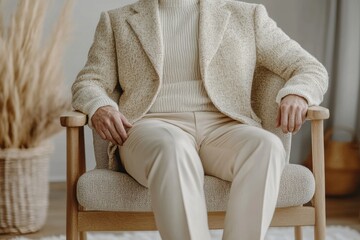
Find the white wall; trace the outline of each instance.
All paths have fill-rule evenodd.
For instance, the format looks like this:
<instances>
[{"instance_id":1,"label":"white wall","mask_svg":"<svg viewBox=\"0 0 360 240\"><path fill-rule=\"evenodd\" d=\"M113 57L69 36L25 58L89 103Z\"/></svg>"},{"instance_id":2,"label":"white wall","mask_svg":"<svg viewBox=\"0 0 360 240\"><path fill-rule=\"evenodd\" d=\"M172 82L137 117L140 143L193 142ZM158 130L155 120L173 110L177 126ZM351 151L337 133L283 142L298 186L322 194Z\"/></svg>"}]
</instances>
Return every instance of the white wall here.
<instances>
[{"instance_id":1,"label":"white wall","mask_svg":"<svg viewBox=\"0 0 360 240\"><path fill-rule=\"evenodd\" d=\"M85 64L87 58L87 54L92 42L96 26L98 22L101 12L115 8L121 7L134 2L137 0L77 0L76 3L73 16L74 22L72 37L65 56L64 65L67 87L69 92L72 83L76 77L77 74ZM66 152L65 131L64 131L54 137L55 151L51 160L50 169L50 181L64 181L66 174ZM86 128L85 137L86 146L87 168L91 169L95 167L95 160L92 148L92 135L88 128ZM56 12L60 9L64 2L64 0L56 0L52 11Z\"/></svg>"},{"instance_id":2,"label":"white wall","mask_svg":"<svg viewBox=\"0 0 360 240\"><path fill-rule=\"evenodd\" d=\"M357 114L359 111L360 104L358 99L360 83L360 33L360 0L347 0L345 1L341 1L339 25L339 34L337 40L338 47L337 52L335 76L338 81L336 83L336 87L334 90L334 96L336 99L333 113L333 126L339 130L343 128L347 129L350 133L355 131L358 126L357 120L359 121Z\"/></svg>"},{"instance_id":3,"label":"white wall","mask_svg":"<svg viewBox=\"0 0 360 240\"><path fill-rule=\"evenodd\" d=\"M255 0L251 2L263 3L267 8L270 15L278 22L279 26L306 49L322 61L324 61L326 28L328 0L319 0L315 1L311 0ZM77 0L74 12L74 27L72 36L72 40L68 47L64 61L66 80L68 91L77 74L83 66L86 60L88 50L92 42L94 31L100 15L100 12L106 10L123 6L130 3L135 2L135 0ZM54 137L53 141L56 148L51 160L50 177L51 181L63 181L65 178L66 159L65 144L65 135L64 131ZM301 162L307 151L309 142L308 133L301 133L295 137L293 144L292 162ZM91 146L92 142L92 138L88 130L86 133L87 157L87 168L94 168L94 157ZM63 4L64 0L56 0L48 17L55 18L56 14Z\"/></svg>"}]
</instances>

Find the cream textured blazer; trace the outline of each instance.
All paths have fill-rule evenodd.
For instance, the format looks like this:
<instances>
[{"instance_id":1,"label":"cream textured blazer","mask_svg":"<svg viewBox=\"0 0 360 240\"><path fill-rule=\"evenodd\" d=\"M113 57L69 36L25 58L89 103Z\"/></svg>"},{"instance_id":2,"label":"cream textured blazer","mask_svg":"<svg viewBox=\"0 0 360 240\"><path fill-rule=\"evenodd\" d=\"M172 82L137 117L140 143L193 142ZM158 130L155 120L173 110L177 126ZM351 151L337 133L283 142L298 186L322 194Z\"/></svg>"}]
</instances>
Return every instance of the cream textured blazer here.
<instances>
[{"instance_id":1,"label":"cream textured blazer","mask_svg":"<svg viewBox=\"0 0 360 240\"><path fill-rule=\"evenodd\" d=\"M320 63L297 43L289 38L268 15L263 5L252 4L230 0L200 0L199 44L200 69L203 82L208 95L217 109L226 115L243 123L261 127L261 121L254 113L251 106L251 91L254 71L257 66L263 66L280 76L287 81L284 87L279 91L276 101L279 103L282 98L289 94L296 94L305 98L310 105L320 104L327 89L328 81L327 71ZM130 122L134 122L146 114L155 100L162 84L163 62L164 57L162 36L158 8L158 0L141 0L133 4L117 9L102 13L95 35L94 42L89 52L88 60L72 87L74 108L92 116L99 107L110 105L119 109ZM113 165L113 156L116 146L109 144L110 169Z\"/></svg>"}]
</instances>

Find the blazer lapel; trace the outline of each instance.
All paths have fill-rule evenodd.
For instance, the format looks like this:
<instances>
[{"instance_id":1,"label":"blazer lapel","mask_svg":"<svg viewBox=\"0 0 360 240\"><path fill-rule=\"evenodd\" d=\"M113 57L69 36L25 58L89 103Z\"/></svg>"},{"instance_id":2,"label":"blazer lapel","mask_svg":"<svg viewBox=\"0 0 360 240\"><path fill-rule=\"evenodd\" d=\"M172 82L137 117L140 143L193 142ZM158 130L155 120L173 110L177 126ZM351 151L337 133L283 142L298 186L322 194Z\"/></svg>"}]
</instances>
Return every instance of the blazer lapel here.
<instances>
[{"instance_id":1,"label":"blazer lapel","mask_svg":"<svg viewBox=\"0 0 360 240\"><path fill-rule=\"evenodd\" d=\"M127 18L127 21L130 25L141 43L143 48L148 56L156 71L161 80L163 69L163 45L161 32L160 25L160 20L158 8L158 0L139 0L133 7L135 14Z\"/></svg>"},{"instance_id":2,"label":"blazer lapel","mask_svg":"<svg viewBox=\"0 0 360 240\"><path fill-rule=\"evenodd\" d=\"M200 0L200 10L199 33L199 45L200 67L202 77L206 79L206 70L217 51L221 43L230 18L230 13L231 12L221 7L225 4L225 0Z\"/></svg>"}]
</instances>

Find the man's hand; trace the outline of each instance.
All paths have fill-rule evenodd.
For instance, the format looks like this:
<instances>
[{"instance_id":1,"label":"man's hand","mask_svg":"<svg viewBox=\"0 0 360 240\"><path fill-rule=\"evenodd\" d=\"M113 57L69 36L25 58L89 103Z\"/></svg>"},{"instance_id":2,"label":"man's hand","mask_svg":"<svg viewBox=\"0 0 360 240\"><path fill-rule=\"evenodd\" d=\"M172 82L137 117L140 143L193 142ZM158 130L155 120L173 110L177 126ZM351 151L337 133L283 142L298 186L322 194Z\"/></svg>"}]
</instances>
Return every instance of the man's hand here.
<instances>
[{"instance_id":1,"label":"man's hand","mask_svg":"<svg viewBox=\"0 0 360 240\"><path fill-rule=\"evenodd\" d=\"M278 112L277 119L277 127L281 127L282 131L285 133L294 133L298 132L305 120L308 107L307 101L304 98L297 95L288 95L282 99L280 105Z\"/></svg>"},{"instance_id":2,"label":"man's hand","mask_svg":"<svg viewBox=\"0 0 360 240\"><path fill-rule=\"evenodd\" d=\"M111 106L105 106L99 108L93 115L91 120L92 124L99 135L105 140L111 141L114 145L121 145L127 140L127 135L126 128L131 128L132 126L126 118L117 110Z\"/></svg>"}]
</instances>

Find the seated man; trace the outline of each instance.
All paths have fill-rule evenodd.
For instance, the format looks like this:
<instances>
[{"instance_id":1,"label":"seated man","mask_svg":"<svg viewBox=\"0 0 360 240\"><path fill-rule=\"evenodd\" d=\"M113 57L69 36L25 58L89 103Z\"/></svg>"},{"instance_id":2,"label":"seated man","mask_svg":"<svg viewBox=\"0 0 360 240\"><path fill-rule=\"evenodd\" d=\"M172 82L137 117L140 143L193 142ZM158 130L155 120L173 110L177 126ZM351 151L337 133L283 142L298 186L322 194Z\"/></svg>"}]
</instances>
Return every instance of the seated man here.
<instances>
[{"instance_id":1,"label":"seated man","mask_svg":"<svg viewBox=\"0 0 360 240\"><path fill-rule=\"evenodd\" d=\"M230 197L227 208L223 240L263 240L272 218L277 201L280 179L285 163L285 152L281 141L273 134L262 129L260 121L251 108L251 89L256 66L263 66L277 74L287 81L285 85L279 92L276 100L279 106L277 125L285 133L296 133L304 122L308 106L320 104L327 87L328 76L326 70L319 62L285 34L267 14L264 6L229 0L141 0L128 6L102 13L86 65L79 74L72 88L74 108L89 115L89 124L104 139L109 141L109 168L117 171L119 163L115 161L115 154L119 152L121 163L129 174L142 185L149 188L156 223L163 240L210 240L203 186L205 173L232 182ZM118 103L110 97L118 94L120 97Z\"/></svg>"}]
</instances>

